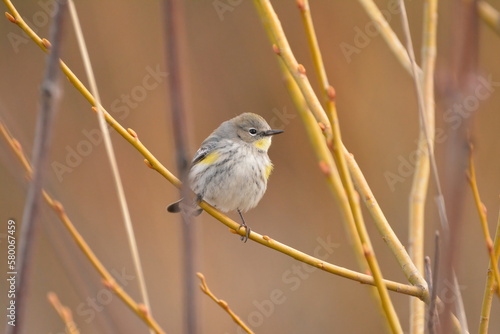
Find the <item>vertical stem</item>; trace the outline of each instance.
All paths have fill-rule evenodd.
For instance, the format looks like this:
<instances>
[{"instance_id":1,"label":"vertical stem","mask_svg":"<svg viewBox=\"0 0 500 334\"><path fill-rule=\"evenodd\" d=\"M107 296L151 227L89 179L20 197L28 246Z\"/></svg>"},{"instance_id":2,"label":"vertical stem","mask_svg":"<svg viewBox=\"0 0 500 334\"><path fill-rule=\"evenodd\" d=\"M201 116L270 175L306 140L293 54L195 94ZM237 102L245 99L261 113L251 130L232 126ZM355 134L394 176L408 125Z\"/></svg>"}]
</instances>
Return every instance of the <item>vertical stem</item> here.
<instances>
[{"instance_id":1,"label":"vertical stem","mask_svg":"<svg viewBox=\"0 0 500 334\"><path fill-rule=\"evenodd\" d=\"M447 140L443 155L443 170L447 170L443 178L443 187L447 205L446 213L449 218L449 223L442 237L442 264L439 284L454 284L454 272L458 270L460 251L460 242L462 235L464 198L466 186L466 180L465 176L468 164L469 152L468 138L469 128L474 118L472 113L468 118L462 117L456 106L462 106L466 97L475 96L474 90L477 86L477 73L479 33L478 28L477 0L456 0L450 2L449 6L453 12L451 16L452 20L449 54L448 53L449 67L443 72L446 86L438 90L446 93L440 99L444 101L443 110L452 110L450 116L462 119L458 127L447 126ZM450 332L452 325L450 316L456 309L459 296L454 295L454 299L447 298L449 302L445 303L443 312L440 312L440 323L444 332ZM465 328L465 319L460 319L463 328ZM446 289L442 289L439 293L444 294Z\"/></svg>"},{"instance_id":2,"label":"vertical stem","mask_svg":"<svg viewBox=\"0 0 500 334\"><path fill-rule=\"evenodd\" d=\"M134 269L137 275L139 287L142 299L149 313L151 311L144 274L130 213L128 206L122 181L112 143L106 123L103 109L91 63L90 58L81 26L73 0L68 0L69 10L80 52L89 82L90 90L95 99L95 108L100 129L103 135L103 141L106 153L112 174L113 180L121 211L133 262Z\"/></svg>"},{"instance_id":3,"label":"vertical stem","mask_svg":"<svg viewBox=\"0 0 500 334\"><path fill-rule=\"evenodd\" d=\"M190 193L187 180L189 166L188 149L188 129L185 112L183 93L181 66L181 42L183 35L181 21L184 17L182 9L182 1L176 0L164 0L165 27L166 39L167 68L170 92L171 112L178 170L183 185L181 188L181 198L190 198ZM181 215L182 219L183 259L184 305L185 333L192 334L198 333L198 326L196 288L195 278L196 276L196 259L195 238L192 217L188 214L182 211Z\"/></svg>"},{"instance_id":4,"label":"vertical stem","mask_svg":"<svg viewBox=\"0 0 500 334\"><path fill-rule=\"evenodd\" d=\"M437 10L437 0L426 0L424 7L424 25L422 55L423 62L422 66L423 74L422 82L423 92L423 109L424 117L420 117L420 129L418 145L418 150L419 154L415 169L409 203L409 254L420 273L424 271L424 238L425 216L425 203L427 195L430 172L430 155L434 148L434 137L435 131L434 127L435 119L434 96L434 74L436 54ZM417 334L424 333L425 315L425 304L419 300L412 298L410 301L410 333Z\"/></svg>"},{"instance_id":5,"label":"vertical stem","mask_svg":"<svg viewBox=\"0 0 500 334\"><path fill-rule=\"evenodd\" d=\"M329 116L333 134L333 142L331 148L333 152L348 199L353 215L358 234L369 266L375 281L380 297L383 310L390 327L393 333L401 333L403 332L397 315L389 295L377 260L364 222L359 201L359 196L354 187L343 150L343 146L341 136L335 105L334 106Z\"/></svg>"},{"instance_id":6,"label":"vertical stem","mask_svg":"<svg viewBox=\"0 0 500 334\"><path fill-rule=\"evenodd\" d=\"M58 85L59 67L59 58L62 33L63 18L67 2L62 1L56 5L54 21L51 27L50 38L52 42L51 49L46 61L46 67L41 89L40 106L37 119L33 153L33 168L32 181L28 193L23 213L23 219L20 232L16 284L16 290L17 294L15 298L17 310L16 326L7 325L6 333L13 334L22 333L28 319L26 315L27 303L30 287L30 275L33 264L34 252L36 245L40 211L40 205L42 198L42 188L46 167L54 117L58 100L60 93Z\"/></svg>"}]
</instances>

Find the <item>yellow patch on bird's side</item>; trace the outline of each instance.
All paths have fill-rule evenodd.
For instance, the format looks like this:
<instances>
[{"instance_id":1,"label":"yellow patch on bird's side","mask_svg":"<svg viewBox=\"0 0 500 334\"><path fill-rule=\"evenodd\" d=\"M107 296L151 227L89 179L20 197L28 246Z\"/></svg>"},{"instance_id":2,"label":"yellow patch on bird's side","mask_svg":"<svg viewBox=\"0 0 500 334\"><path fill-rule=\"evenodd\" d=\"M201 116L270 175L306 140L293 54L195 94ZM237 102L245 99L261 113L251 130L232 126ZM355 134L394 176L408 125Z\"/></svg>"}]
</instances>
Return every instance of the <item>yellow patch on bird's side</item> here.
<instances>
[{"instance_id":1,"label":"yellow patch on bird's side","mask_svg":"<svg viewBox=\"0 0 500 334\"><path fill-rule=\"evenodd\" d=\"M267 151L269 148L271 144L271 138L269 137L264 137L264 138L257 140L254 144L257 148L262 150Z\"/></svg>"},{"instance_id":2,"label":"yellow patch on bird's side","mask_svg":"<svg viewBox=\"0 0 500 334\"><path fill-rule=\"evenodd\" d=\"M272 163L270 163L267 167L266 165L265 176L267 180L271 174L273 170L273 168L274 168Z\"/></svg>"},{"instance_id":3,"label":"yellow patch on bird's side","mask_svg":"<svg viewBox=\"0 0 500 334\"><path fill-rule=\"evenodd\" d=\"M209 165L215 163L218 159L220 156L220 154L216 151L209 153L204 159L200 161L201 164L205 164Z\"/></svg>"}]
</instances>

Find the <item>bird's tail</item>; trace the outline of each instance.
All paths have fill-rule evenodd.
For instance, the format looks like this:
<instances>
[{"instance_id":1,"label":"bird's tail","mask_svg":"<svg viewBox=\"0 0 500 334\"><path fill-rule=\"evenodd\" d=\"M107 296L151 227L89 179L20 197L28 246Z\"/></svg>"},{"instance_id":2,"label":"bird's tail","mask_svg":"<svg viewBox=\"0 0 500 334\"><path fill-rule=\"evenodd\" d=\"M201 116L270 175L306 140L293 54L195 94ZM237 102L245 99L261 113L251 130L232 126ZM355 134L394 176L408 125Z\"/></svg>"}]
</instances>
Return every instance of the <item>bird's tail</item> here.
<instances>
[{"instance_id":1,"label":"bird's tail","mask_svg":"<svg viewBox=\"0 0 500 334\"><path fill-rule=\"evenodd\" d=\"M190 215L196 216L200 215L203 210L196 205L195 203L192 204L186 203L185 199L181 199L167 206L167 211L171 213L178 213L182 211L184 211Z\"/></svg>"}]
</instances>

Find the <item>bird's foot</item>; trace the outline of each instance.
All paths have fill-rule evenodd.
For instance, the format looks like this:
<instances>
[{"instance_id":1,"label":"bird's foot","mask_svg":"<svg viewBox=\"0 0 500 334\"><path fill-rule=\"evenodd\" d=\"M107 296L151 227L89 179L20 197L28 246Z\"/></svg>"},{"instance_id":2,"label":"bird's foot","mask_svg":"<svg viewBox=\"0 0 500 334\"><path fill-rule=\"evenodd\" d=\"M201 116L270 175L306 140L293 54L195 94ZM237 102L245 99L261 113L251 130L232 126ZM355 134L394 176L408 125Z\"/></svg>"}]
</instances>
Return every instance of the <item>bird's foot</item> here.
<instances>
[{"instance_id":1,"label":"bird's foot","mask_svg":"<svg viewBox=\"0 0 500 334\"><path fill-rule=\"evenodd\" d=\"M249 237L251 231L250 227L248 227L244 222L238 227L237 231L239 232L240 229L243 228L245 229L245 235L242 235L239 239L245 243L246 243Z\"/></svg>"}]
</instances>

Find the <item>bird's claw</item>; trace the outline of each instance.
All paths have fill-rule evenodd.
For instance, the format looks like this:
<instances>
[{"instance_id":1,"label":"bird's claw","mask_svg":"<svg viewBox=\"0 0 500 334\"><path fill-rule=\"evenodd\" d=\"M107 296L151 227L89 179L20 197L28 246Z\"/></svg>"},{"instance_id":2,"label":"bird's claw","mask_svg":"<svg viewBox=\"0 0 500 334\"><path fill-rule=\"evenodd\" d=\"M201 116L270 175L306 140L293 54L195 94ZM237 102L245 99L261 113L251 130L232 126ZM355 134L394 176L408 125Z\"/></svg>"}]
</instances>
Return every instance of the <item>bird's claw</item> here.
<instances>
[{"instance_id":1,"label":"bird's claw","mask_svg":"<svg viewBox=\"0 0 500 334\"><path fill-rule=\"evenodd\" d=\"M239 231L241 228L245 228L245 235L242 235L239 239L245 243L246 243L249 237L251 230L247 225L243 223L243 224L240 225L237 230L239 233Z\"/></svg>"}]
</instances>

